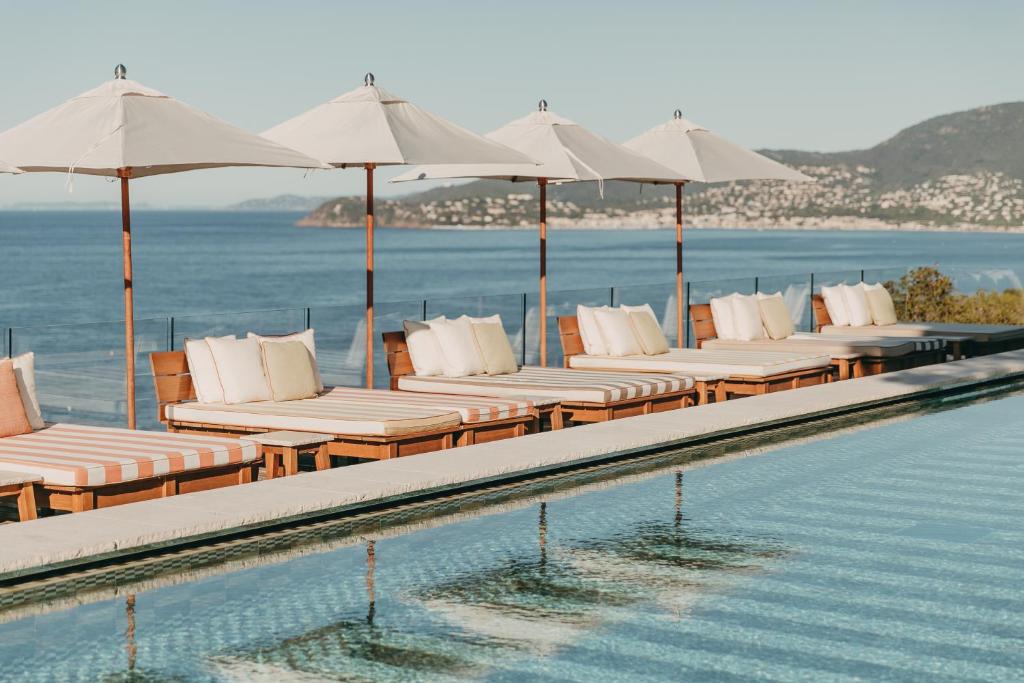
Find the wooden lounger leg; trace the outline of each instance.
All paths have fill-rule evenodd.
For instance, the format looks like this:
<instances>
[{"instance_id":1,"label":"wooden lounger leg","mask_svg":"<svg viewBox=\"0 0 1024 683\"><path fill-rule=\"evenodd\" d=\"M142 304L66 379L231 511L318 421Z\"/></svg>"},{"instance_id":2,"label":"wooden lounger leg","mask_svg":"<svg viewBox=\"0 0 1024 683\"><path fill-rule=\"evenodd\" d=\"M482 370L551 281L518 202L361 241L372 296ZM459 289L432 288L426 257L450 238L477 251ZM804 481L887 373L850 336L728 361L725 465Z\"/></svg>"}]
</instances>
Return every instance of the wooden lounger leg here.
<instances>
[{"instance_id":1,"label":"wooden lounger leg","mask_svg":"<svg viewBox=\"0 0 1024 683\"><path fill-rule=\"evenodd\" d=\"M178 492L178 483L176 479L172 478L168 478L163 481L161 495L164 497L175 496Z\"/></svg>"},{"instance_id":2,"label":"wooden lounger leg","mask_svg":"<svg viewBox=\"0 0 1024 683\"><path fill-rule=\"evenodd\" d=\"M551 430L561 430L564 426L564 413L561 405L556 405L551 413L550 420Z\"/></svg>"},{"instance_id":3,"label":"wooden lounger leg","mask_svg":"<svg viewBox=\"0 0 1024 683\"><path fill-rule=\"evenodd\" d=\"M458 437L456 441L456 446L461 447L475 444L475 431L472 429L465 429Z\"/></svg>"},{"instance_id":4,"label":"wooden lounger leg","mask_svg":"<svg viewBox=\"0 0 1024 683\"><path fill-rule=\"evenodd\" d=\"M282 447L282 455L284 471L285 476L290 476L298 473L298 456L299 452L297 448L291 447Z\"/></svg>"},{"instance_id":5,"label":"wooden lounger leg","mask_svg":"<svg viewBox=\"0 0 1024 683\"><path fill-rule=\"evenodd\" d=\"M94 496L92 491L79 491L71 495L71 512L83 512L93 509L94 505Z\"/></svg>"},{"instance_id":6,"label":"wooden lounger leg","mask_svg":"<svg viewBox=\"0 0 1024 683\"><path fill-rule=\"evenodd\" d=\"M316 470L319 471L326 470L331 468L331 461L327 444L325 443L319 447L315 457L315 462Z\"/></svg>"},{"instance_id":7,"label":"wooden lounger leg","mask_svg":"<svg viewBox=\"0 0 1024 683\"><path fill-rule=\"evenodd\" d=\"M17 499L17 503L20 521L27 521L37 519L37 511L34 493L34 485L27 484L22 487Z\"/></svg>"},{"instance_id":8,"label":"wooden lounger leg","mask_svg":"<svg viewBox=\"0 0 1024 683\"><path fill-rule=\"evenodd\" d=\"M698 405L706 405L709 401L709 396L708 383L702 380L695 383L698 395Z\"/></svg>"},{"instance_id":9,"label":"wooden lounger leg","mask_svg":"<svg viewBox=\"0 0 1024 683\"><path fill-rule=\"evenodd\" d=\"M264 448L264 457L265 479L273 479L278 476L278 471L281 464L281 453L274 448Z\"/></svg>"},{"instance_id":10,"label":"wooden lounger leg","mask_svg":"<svg viewBox=\"0 0 1024 683\"><path fill-rule=\"evenodd\" d=\"M863 359L858 358L854 363L853 368L853 378L860 378L864 377L864 366Z\"/></svg>"},{"instance_id":11,"label":"wooden lounger leg","mask_svg":"<svg viewBox=\"0 0 1024 683\"><path fill-rule=\"evenodd\" d=\"M716 403L727 401L728 397L727 389L725 381L718 381L715 386L714 392L715 398Z\"/></svg>"}]
</instances>

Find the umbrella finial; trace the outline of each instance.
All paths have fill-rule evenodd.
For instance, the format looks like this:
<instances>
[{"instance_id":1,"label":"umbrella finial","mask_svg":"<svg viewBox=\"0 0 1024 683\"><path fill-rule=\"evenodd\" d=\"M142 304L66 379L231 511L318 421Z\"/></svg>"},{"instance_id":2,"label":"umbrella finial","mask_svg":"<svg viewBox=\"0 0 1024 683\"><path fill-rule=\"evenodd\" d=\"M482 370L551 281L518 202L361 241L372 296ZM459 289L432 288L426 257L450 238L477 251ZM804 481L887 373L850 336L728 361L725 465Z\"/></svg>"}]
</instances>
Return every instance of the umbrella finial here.
<instances>
[{"instance_id":1,"label":"umbrella finial","mask_svg":"<svg viewBox=\"0 0 1024 683\"><path fill-rule=\"evenodd\" d=\"M673 118L676 120L682 119L682 112L679 108L674 111Z\"/></svg>"},{"instance_id":2,"label":"umbrella finial","mask_svg":"<svg viewBox=\"0 0 1024 683\"><path fill-rule=\"evenodd\" d=\"M367 72L364 78L364 84L367 86L373 86L375 79L373 72Z\"/></svg>"},{"instance_id":3,"label":"umbrella finial","mask_svg":"<svg viewBox=\"0 0 1024 683\"><path fill-rule=\"evenodd\" d=\"M126 75L127 71L125 66L123 64L119 64L115 67L114 74L116 79L122 80L126 79Z\"/></svg>"},{"instance_id":4,"label":"umbrella finial","mask_svg":"<svg viewBox=\"0 0 1024 683\"><path fill-rule=\"evenodd\" d=\"M548 103L547 103L546 99L541 99L538 103L538 110L541 111L547 111L548 107Z\"/></svg>"}]
</instances>

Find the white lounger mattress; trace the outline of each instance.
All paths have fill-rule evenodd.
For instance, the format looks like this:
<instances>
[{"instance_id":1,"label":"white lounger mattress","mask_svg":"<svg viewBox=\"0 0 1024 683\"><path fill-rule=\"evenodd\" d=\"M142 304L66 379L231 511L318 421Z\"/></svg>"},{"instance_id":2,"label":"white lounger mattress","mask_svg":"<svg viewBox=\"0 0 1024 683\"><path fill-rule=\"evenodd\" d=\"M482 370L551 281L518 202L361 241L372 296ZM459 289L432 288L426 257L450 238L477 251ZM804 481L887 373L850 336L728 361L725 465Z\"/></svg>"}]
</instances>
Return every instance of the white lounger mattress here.
<instances>
[{"instance_id":1,"label":"white lounger mattress","mask_svg":"<svg viewBox=\"0 0 1024 683\"><path fill-rule=\"evenodd\" d=\"M782 340L764 339L747 341L710 339L703 342L703 348L711 350L752 350L781 351L801 353L819 353L828 354L831 358L857 356L880 357L898 357L914 353L918 348L917 340L909 339L872 337L856 338L806 333L797 333L792 336Z\"/></svg>"},{"instance_id":2,"label":"white lounger mattress","mask_svg":"<svg viewBox=\"0 0 1024 683\"><path fill-rule=\"evenodd\" d=\"M693 388L693 379L679 375L633 374L614 372L591 372L556 368L524 367L519 372L492 376L482 375L455 378L438 376L403 376L398 378L398 388L403 391L431 393L463 394L477 396L511 397L529 395L564 401L603 404L637 398L655 396Z\"/></svg>"},{"instance_id":3,"label":"white lounger mattress","mask_svg":"<svg viewBox=\"0 0 1024 683\"><path fill-rule=\"evenodd\" d=\"M445 429L458 426L462 422L460 413L448 406L417 405L379 397L371 401L371 394L396 392L372 392L364 389L365 395L358 400L342 399L325 394L315 398L280 402L269 401L234 404L226 404L189 402L165 406L165 415L170 421L208 424L229 427L244 427L273 430L291 430L355 436L394 436Z\"/></svg>"},{"instance_id":4,"label":"white lounger mattress","mask_svg":"<svg viewBox=\"0 0 1024 683\"><path fill-rule=\"evenodd\" d=\"M691 375L715 375L756 377L761 378L808 369L826 368L830 365L831 357L827 355L812 355L787 352L683 349L674 347L666 353L655 355L632 355L619 357L588 355L576 355L569 358L570 367L577 369L681 373Z\"/></svg>"},{"instance_id":5,"label":"white lounger mattress","mask_svg":"<svg viewBox=\"0 0 1024 683\"><path fill-rule=\"evenodd\" d=\"M982 343L1003 341L1024 338L1024 326L947 323L898 323L893 325L879 326L841 326L829 325L822 328L822 333L832 335L844 335L894 337L912 337L933 336L966 337Z\"/></svg>"}]
</instances>

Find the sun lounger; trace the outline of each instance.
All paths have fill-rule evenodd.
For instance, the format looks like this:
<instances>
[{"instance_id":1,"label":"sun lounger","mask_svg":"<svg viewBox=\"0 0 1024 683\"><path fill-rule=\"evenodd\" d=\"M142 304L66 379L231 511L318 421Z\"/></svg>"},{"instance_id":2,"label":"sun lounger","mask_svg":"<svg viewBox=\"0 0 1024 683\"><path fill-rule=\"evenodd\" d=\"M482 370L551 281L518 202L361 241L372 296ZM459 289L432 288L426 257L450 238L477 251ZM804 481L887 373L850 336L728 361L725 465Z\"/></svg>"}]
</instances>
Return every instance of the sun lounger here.
<instances>
[{"instance_id":1,"label":"sun lounger","mask_svg":"<svg viewBox=\"0 0 1024 683\"><path fill-rule=\"evenodd\" d=\"M37 477L35 502L42 507L75 512L253 481L259 462L259 451L256 444L243 440L205 436L183 435L65 424L57 424L29 433L0 439L0 470Z\"/></svg>"},{"instance_id":2,"label":"sun lounger","mask_svg":"<svg viewBox=\"0 0 1024 683\"><path fill-rule=\"evenodd\" d=\"M558 317L565 367L580 370L675 373L693 376L697 381L704 377L723 377L720 387L721 396L715 400L723 400L726 395L737 396L754 395L820 384L831 379L831 358L827 355L786 352L746 351L725 350L719 351L673 348L666 353L651 355L606 356L586 355L576 316ZM698 393L703 394L706 390L698 386Z\"/></svg>"},{"instance_id":3,"label":"sun lounger","mask_svg":"<svg viewBox=\"0 0 1024 683\"><path fill-rule=\"evenodd\" d=\"M547 401L521 397L502 399L471 399L463 396L413 397L391 391L335 387L314 398L278 402L268 401L232 404L197 402L189 376L187 362L183 352L158 352L150 355L155 378L159 418L173 432L237 435L282 430L324 433L333 436L327 447L328 455L372 459L384 459L518 436L539 429L539 411Z\"/></svg>"},{"instance_id":4,"label":"sun lounger","mask_svg":"<svg viewBox=\"0 0 1024 683\"><path fill-rule=\"evenodd\" d=\"M900 337L916 337L929 336L946 338L955 358L971 355L983 355L1024 348L1024 326L926 322L904 322L888 325L840 326L834 325L821 293L812 296L813 309L817 328L822 334L855 336Z\"/></svg>"},{"instance_id":5,"label":"sun lounger","mask_svg":"<svg viewBox=\"0 0 1024 683\"><path fill-rule=\"evenodd\" d=\"M867 376L939 362L945 359L945 341L937 338L899 339L876 337L851 337L829 336L811 333L796 333L784 339L728 340L718 339L710 304L692 304L689 309L697 346L701 349L722 350L770 351L793 353L813 353L829 355L840 379Z\"/></svg>"},{"instance_id":6,"label":"sun lounger","mask_svg":"<svg viewBox=\"0 0 1024 683\"><path fill-rule=\"evenodd\" d=\"M558 401L559 408L551 413L553 424L564 418L576 422L598 422L624 417L681 408L692 404L696 395L693 379L679 375L632 374L605 372L586 372L556 368L525 367L514 373L458 377L416 376L409 356L404 332L387 332L384 337L392 388L405 392L434 393L497 397L536 396Z\"/></svg>"}]
</instances>

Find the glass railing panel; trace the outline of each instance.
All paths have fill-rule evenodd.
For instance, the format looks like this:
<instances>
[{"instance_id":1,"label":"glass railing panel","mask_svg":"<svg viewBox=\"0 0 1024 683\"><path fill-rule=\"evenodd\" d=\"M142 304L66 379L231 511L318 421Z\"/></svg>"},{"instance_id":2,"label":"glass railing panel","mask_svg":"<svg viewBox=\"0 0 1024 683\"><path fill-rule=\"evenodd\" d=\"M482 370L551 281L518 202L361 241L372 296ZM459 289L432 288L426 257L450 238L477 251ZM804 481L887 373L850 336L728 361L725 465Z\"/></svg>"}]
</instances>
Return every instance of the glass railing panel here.
<instances>
[{"instance_id":1,"label":"glass railing panel","mask_svg":"<svg viewBox=\"0 0 1024 683\"><path fill-rule=\"evenodd\" d=\"M173 317L171 341L174 349L183 349L185 340L232 335L243 338L248 332L264 335L282 335L303 331L306 326L306 308L288 308L246 312L199 314Z\"/></svg>"},{"instance_id":2,"label":"glass railing panel","mask_svg":"<svg viewBox=\"0 0 1024 683\"><path fill-rule=\"evenodd\" d=\"M686 338L690 347L696 347L691 316L688 309L689 305L700 304L708 304L711 299L729 295L733 293L748 294L753 294L756 288L755 277L750 277L729 279L697 281L686 283L686 290L688 299L685 313L687 320Z\"/></svg>"},{"instance_id":3,"label":"glass railing panel","mask_svg":"<svg viewBox=\"0 0 1024 683\"><path fill-rule=\"evenodd\" d=\"M44 418L51 422L66 421L109 426L127 426L124 363L124 326L122 322L105 322L13 328L11 338L13 355L34 351L37 392ZM136 384L136 406L138 427L145 429L158 428L154 389L149 360L149 352L167 350L169 330L168 319L135 320Z\"/></svg>"}]
</instances>

